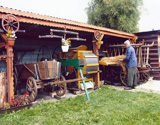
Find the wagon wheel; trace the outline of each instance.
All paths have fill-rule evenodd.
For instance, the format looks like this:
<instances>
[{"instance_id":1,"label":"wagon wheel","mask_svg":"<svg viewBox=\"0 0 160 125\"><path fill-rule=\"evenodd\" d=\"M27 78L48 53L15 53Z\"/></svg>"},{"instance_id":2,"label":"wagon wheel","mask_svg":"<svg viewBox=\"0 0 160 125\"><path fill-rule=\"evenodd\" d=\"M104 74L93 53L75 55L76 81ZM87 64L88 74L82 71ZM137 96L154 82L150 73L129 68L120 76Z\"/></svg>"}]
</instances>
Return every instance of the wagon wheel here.
<instances>
[{"instance_id":1,"label":"wagon wheel","mask_svg":"<svg viewBox=\"0 0 160 125\"><path fill-rule=\"evenodd\" d=\"M63 84L58 84L56 87L56 92L58 96L63 96L65 94L67 87L66 88L66 83L61 83ZM60 81L65 81L65 80L64 76L61 75L60 77Z\"/></svg>"},{"instance_id":2,"label":"wagon wheel","mask_svg":"<svg viewBox=\"0 0 160 125\"><path fill-rule=\"evenodd\" d=\"M52 56L52 58L57 59L59 59L59 54L61 46L57 46L53 51Z\"/></svg>"},{"instance_id":3,"label":"wagon wheel","mask_svg":"<svg viewBox=\"0 0 160 125\"><path fill-rule=\"evenodd\" d=\"M94 36L96 40L101 40L103 38L103 34L101 34L97 29L94 33Z\"/></svg>"},{"instance_id":4,"label":"wagon wheel","mask_svg":"<svg viewBox=\"0 0 160 125\"><path fill-rule=\"evenodd\" d=\"M121 68L120 75L120 79L122 83L124 86L128 86L127 83L127 71L125 71L122 69Z\"/></svg>"},{"instance_id":5,"label":"wagon wheel","mask_svg":"<svg viewBox=\"0 0 160 125\"><path fill-rule=\"evenodd\" d=\"M8 30L10 30L16 32L19 30L19 22L17 18L13 15L9 14L8 14L4 16L2 20L2 26L5 31L8 32Z\"/></svg>"},{"instance_id":6,"label":"wagon wheel","mask_svg":"<svg viewBox=\"0 0 160 125\"><path fill-rule=\"evenodd\" d=\"M39 62L39 61L44 61L46 59L46 54L45 54L46 51L45 51L46 50L48 51L48 54L49 54L49 58L47 59L52 60L52 55L50 49L46 45L42 45L39 49L39 51L38 51L38 55L37 55L37 62ZM42 53L41 53L42 52ZM41 56L40 55L41 55ZM41 58L40 58L41 57Z\"/></svg>"},{"instance_id":7,"label":"wagon wheel","mask_svg":"<svg viewBox=\"0 0 160 125\"><path fill-rule=\"evenodd\" d=\"M31 102L35 101L37 94L37 85L35 79L33 77L29 77L27 80L26 85L26 90L29 95L29 98Z\"/></svg>"},{"instance_id":8,"label":"wagon wheel","mask_svg":"<svg viewBox=\"0 0 160 125\"><path fill-rule=\"evenodd\" d=\"M140 81L144 82L144 83L148 81L149 79L150 73L148 72L139 71L140 77Z\"/></svg>"}]
</instances>

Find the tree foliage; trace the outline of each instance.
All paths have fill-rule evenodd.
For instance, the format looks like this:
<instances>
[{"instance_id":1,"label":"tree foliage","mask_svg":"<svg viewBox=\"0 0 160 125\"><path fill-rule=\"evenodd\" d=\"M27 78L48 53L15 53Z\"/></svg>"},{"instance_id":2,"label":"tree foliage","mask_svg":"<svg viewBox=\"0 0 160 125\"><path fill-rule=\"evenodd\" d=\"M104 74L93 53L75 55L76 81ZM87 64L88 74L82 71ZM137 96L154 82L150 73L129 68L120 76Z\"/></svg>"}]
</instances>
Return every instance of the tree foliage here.
<instances>
[{"instance_id":1,"label":"tree foliage","mask_svg":"<svg viewBox=\"0 0 160 125\"><path fill-rule=\"evenodd\" d=\"M131 33L136 32L139 30L138 27L138 22L140 18L140 7L141 7L143 3L142 1L144 0L91 0L87 9L88 21L89 24L91 24L105 27L119 30Z\"/></svg>"}]
</instances>

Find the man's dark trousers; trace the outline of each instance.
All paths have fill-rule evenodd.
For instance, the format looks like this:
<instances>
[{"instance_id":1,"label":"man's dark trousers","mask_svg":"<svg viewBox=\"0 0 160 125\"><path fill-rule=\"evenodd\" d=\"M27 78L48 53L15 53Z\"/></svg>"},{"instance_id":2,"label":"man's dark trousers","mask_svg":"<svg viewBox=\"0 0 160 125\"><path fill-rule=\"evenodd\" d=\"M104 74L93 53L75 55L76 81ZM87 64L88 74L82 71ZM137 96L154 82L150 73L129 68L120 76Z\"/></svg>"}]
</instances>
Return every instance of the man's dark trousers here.
<instances>
[{"instance_id":1,"label":"man's dark trousers","mask_svg":"<svg viewBox=\"0 0 160 125\"><path fill-rule=\"evenodd\" d=\"M132 68L128 68L127 81L129 87L135 87L137 84L137 67L130 67Z\"/></svg>"}]
</instances>

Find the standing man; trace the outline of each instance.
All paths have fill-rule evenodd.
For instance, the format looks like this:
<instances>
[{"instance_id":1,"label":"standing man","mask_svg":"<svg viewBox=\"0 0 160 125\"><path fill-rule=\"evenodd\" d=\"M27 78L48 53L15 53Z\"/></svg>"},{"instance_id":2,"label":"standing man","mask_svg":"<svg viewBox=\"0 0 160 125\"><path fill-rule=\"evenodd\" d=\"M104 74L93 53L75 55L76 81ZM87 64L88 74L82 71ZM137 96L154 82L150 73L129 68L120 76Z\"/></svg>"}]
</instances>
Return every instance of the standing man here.
<instances>
[{"instance_id":1,"label":"standing man","mask_svg":"<svg viewBox=\"0 0 160 125\"><path fill-rule=\"evenodd\" d=\"M127 70L128 72L127 77L127 81L128 87L124 88L126 90L134 89L137 84L137 60L134 48L131 46L129 40L127 40L124 42L126 49L127 47L127 52L126 57L121 61L127 62Z\"/></svg>"}]
</instances>

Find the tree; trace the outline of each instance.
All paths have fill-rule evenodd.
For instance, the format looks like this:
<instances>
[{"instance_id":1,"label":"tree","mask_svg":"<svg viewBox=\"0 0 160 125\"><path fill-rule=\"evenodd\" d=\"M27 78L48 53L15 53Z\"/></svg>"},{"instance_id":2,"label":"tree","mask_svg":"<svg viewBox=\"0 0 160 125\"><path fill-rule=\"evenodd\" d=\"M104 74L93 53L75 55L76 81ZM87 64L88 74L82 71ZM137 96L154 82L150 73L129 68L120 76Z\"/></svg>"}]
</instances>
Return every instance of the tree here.
<instances>
[{"instance_id":1,"label":"tree","mask_svg":"<svg viewBox=\"0 0 160 125\"><path fill-rule=\"evenodd\" d=\"M91 0L87 9L88 21L89 24L97 25L100 26L110 28L127 32L131 33L136 32L139 30L138 26L138 22L140 18L140 8L141 6L142 8L143 0Z\"/></svg>"}]
</instances>

